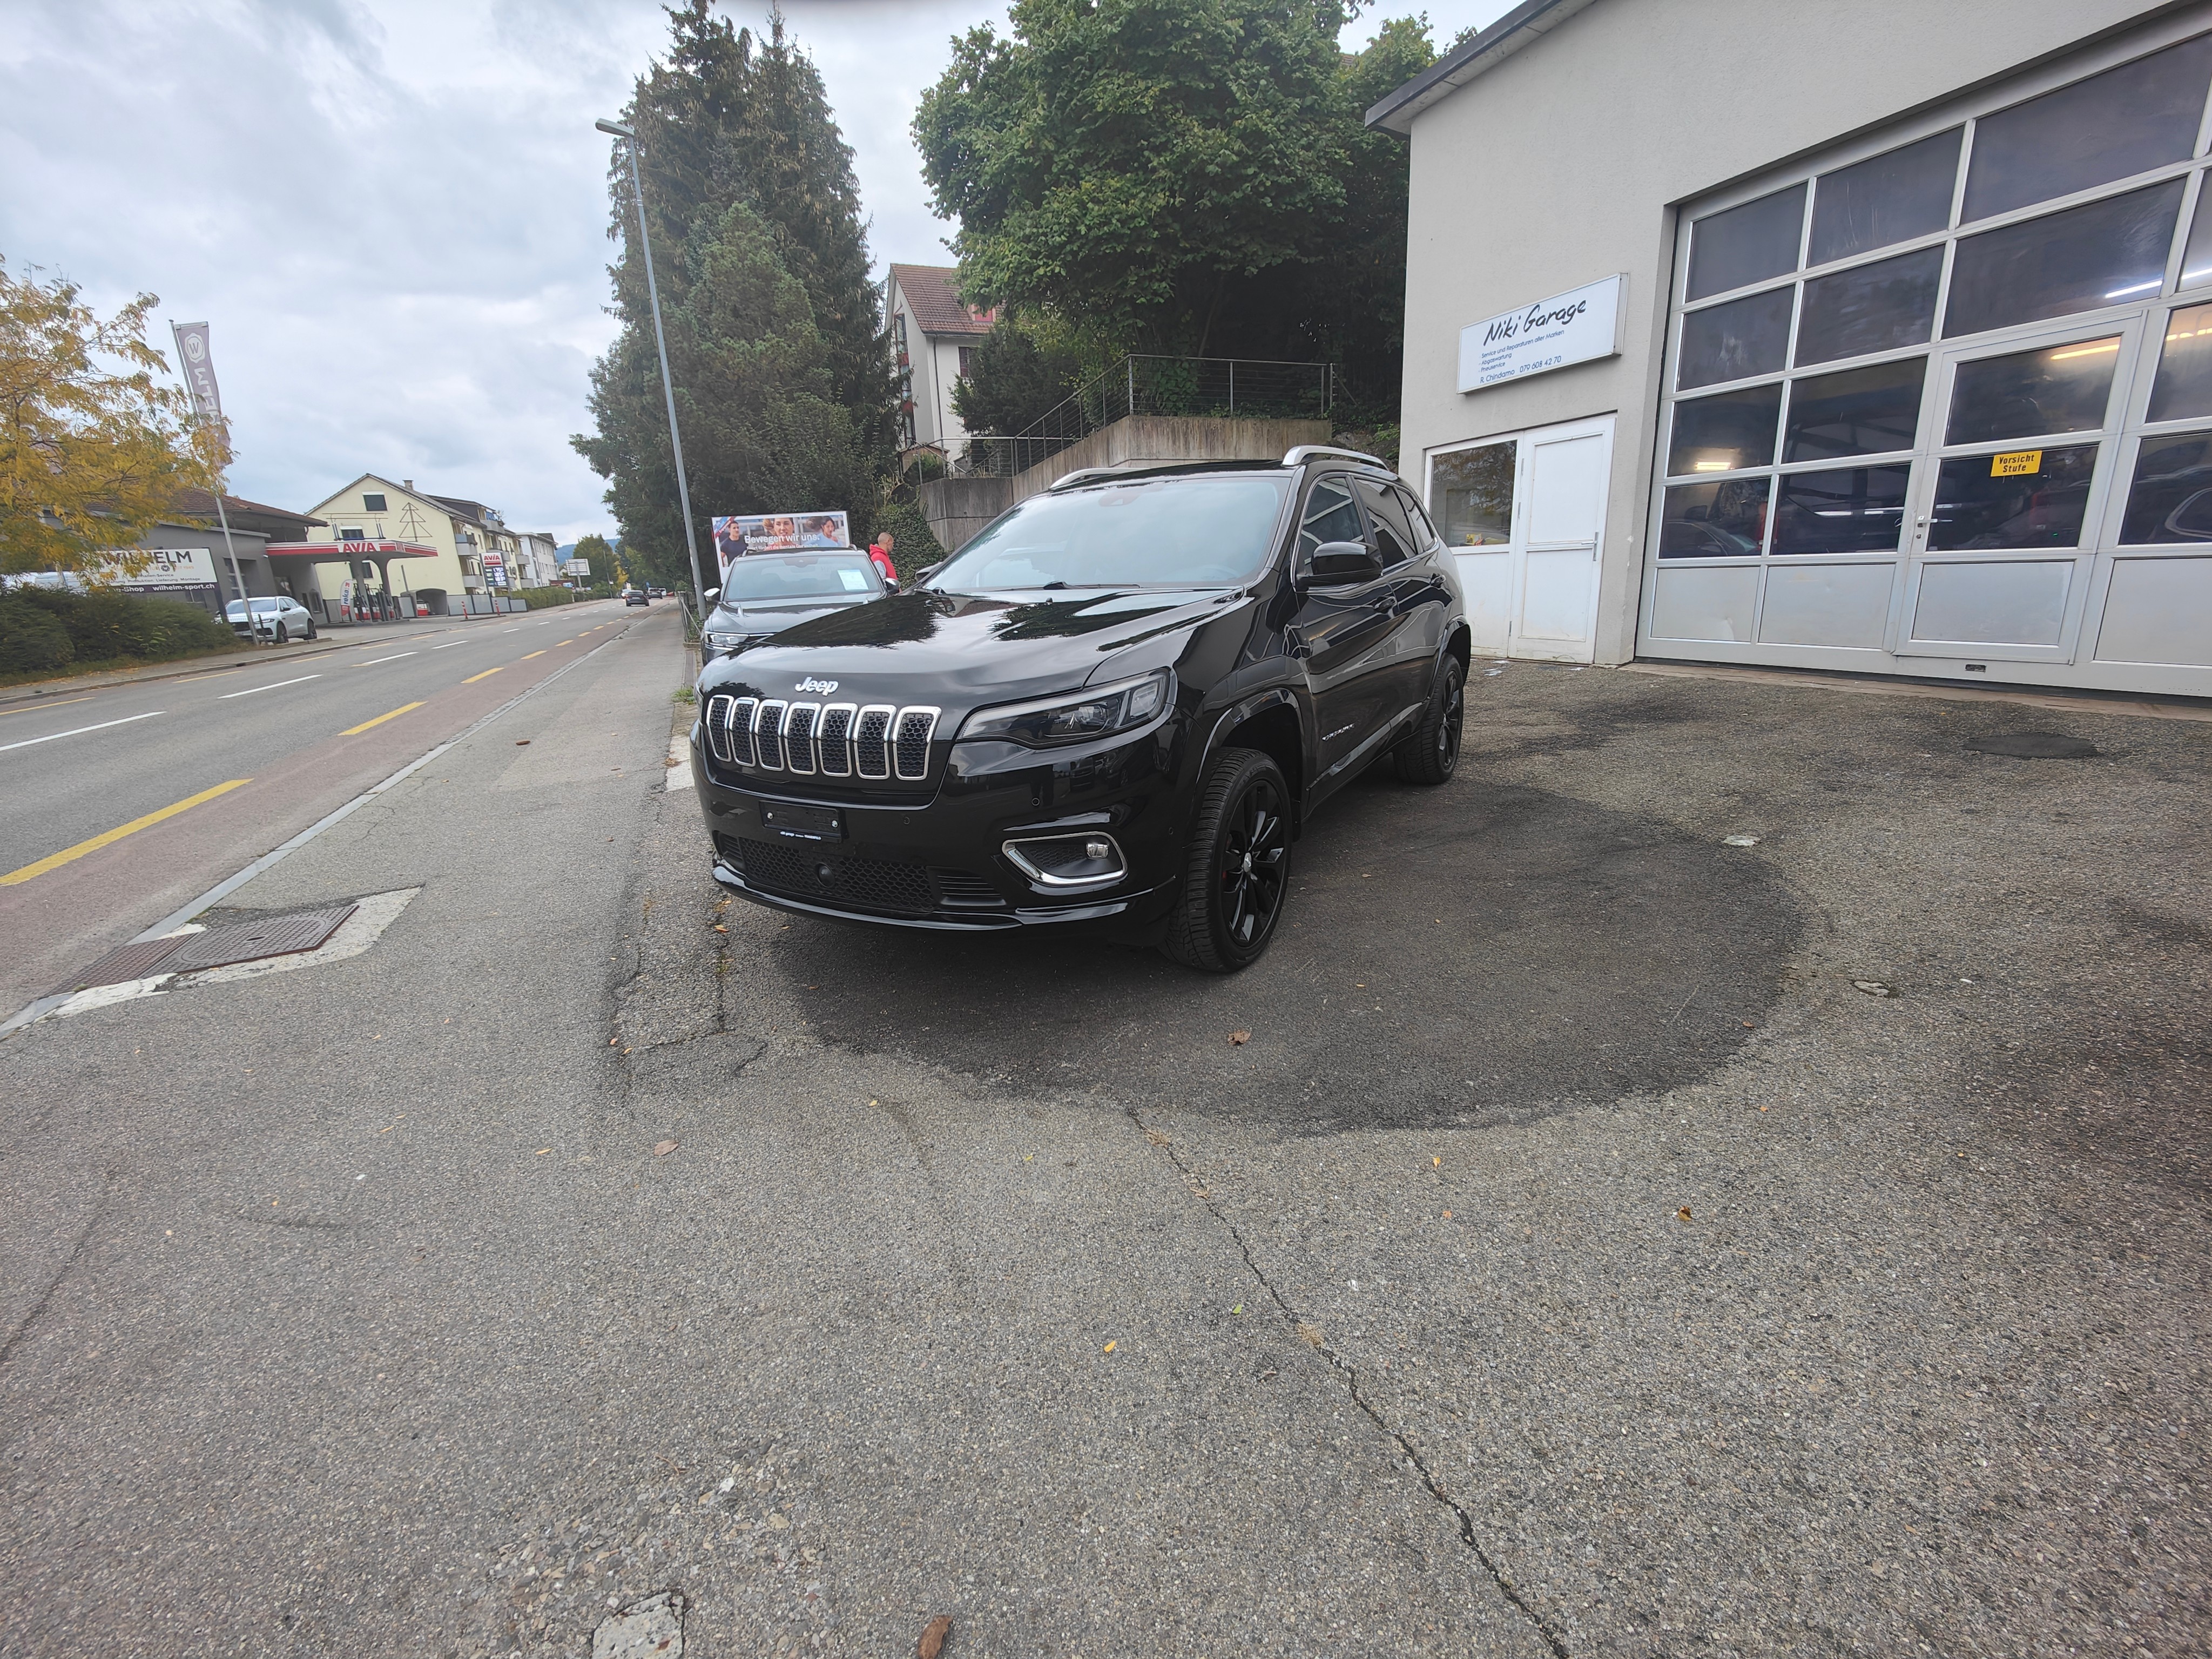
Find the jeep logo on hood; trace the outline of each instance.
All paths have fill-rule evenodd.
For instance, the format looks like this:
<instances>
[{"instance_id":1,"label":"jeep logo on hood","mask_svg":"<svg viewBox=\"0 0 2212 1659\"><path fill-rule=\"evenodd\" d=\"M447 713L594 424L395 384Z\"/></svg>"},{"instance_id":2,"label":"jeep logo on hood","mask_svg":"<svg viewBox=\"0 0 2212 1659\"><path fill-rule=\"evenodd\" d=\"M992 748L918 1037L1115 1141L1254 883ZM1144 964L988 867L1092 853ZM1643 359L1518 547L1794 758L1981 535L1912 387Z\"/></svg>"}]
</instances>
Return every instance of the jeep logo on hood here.
<instances>
[{"instance_id":1,"label":"jeep logo on hood","mask_svg":"<svg viewBox=\"0 0 2212 1659\"><path fill-rule=\"evenodd\" d=\"M822 680L811 676L794 684L793 691L804 694L809 693L824 695L833 694L838 688L840 682L834 680Z\"/></svg>"}]
</instances>

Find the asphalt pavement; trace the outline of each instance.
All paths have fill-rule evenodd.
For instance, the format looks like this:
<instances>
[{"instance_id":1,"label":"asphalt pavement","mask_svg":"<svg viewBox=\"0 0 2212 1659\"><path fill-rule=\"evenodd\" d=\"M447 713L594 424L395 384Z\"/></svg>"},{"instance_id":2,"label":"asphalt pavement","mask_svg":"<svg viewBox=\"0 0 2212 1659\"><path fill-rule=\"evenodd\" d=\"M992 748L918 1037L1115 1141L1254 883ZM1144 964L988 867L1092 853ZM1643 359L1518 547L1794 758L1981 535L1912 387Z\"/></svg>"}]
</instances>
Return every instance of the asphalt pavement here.
<instances>
[{"instance_id":1,"label":"asphalt pavement","mask_svg":"<svg viewBox=\"0 0 2212 1659\"><path fill-rule=\"evenodd\" d=\"M2212 1620L2205 1474L2209 725L1521 665L1474 678L1468 764L1440 791L1370 776L1326 808L1296 852L1293 927L1255 969L1223 980L1078 940L913 938L732 904L708 878L696 804L660 789L684 659L666 623L623 635L230 896L239 915L388 895L389 926L359 955L46 1020L3 1039L0 1285L0 1652L586 1655L601 1624L657 1592L680 1598L684 1655L903 1654L941 1613L959 1655L2193 1655ZM2089 738L2088 759L2013 761L1966 745L2022 729ZM453 849L521 845L526 866L459 869Z\"/></svg>"},{"instance_id":2,"label":"asphalt pavement","mask_svg":"<svg viewBox=\"0 0 2212 1659\"><path fill-rule=\"evenodd\" d=\"M67 687L0 704L0 1020L395 769L639 617L640 611L603 601L503 617L453 618L351 630L365 637L317 647L268 647L258 660L158 679Z\"/></svg>"}]
</instances>

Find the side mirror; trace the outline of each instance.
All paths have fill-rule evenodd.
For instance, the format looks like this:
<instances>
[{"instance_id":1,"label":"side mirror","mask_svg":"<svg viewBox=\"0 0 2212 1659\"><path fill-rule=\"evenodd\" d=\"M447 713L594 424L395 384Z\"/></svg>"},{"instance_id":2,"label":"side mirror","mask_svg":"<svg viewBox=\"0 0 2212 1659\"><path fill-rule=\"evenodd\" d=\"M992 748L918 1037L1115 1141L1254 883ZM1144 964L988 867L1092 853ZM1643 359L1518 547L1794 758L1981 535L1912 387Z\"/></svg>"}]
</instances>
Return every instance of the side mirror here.
<instances>
[{"instance_id":1,"label":"side mirror","mask_svg":"<svg viewBox=\"0 0 2212 1659\"><path fill-rule=\"evenodd\" d=\"M1323 544L1315 549L1309 560L1303 586L1329 587L1356 586L1379 579L1382 569L1376 554L1362 542L1341 541Z\"/></svg>"},{"instance_id":2,"label":"side mirror","mask_svg":"<svg viewBox=\"0 0 2212 1659\"><path fill-rule=\"evenodd\" d=\"M706 603L711 605L717 600L721 591L720 586L705 589L703 597Z\"/></svg>"},{"instance_id":3,"label":"side mirror","mask_svg":"<svg viewBox=\"0 0 2212 1659\"><path fill-rule=\"evenodd\" d=\"M896 593L901 592L901 585L898 580L893 577L886 577L883 579L884 586L888 592Z\"/></svg>"}]
</instances>

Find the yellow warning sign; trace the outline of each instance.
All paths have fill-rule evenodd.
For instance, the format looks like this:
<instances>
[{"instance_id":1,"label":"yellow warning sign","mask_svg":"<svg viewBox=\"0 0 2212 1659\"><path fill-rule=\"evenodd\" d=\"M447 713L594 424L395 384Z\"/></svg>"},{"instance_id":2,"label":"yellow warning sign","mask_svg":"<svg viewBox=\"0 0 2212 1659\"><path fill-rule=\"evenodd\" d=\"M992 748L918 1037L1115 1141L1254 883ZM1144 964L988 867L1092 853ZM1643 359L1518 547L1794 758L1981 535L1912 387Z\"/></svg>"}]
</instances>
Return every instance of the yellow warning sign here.
<instances>
[{"instance_id":1,"label":"yellow warning sign","mask_svg":"<svg viewBox=\"0 0 2212 1659\"><path fill-rule=\"evenodd\" d=\"M1994 477L2032 476L2041 471L2042 453L2040 449L1995 454L1991 459L1990 476Z\"/></svg>"}]
</instances>

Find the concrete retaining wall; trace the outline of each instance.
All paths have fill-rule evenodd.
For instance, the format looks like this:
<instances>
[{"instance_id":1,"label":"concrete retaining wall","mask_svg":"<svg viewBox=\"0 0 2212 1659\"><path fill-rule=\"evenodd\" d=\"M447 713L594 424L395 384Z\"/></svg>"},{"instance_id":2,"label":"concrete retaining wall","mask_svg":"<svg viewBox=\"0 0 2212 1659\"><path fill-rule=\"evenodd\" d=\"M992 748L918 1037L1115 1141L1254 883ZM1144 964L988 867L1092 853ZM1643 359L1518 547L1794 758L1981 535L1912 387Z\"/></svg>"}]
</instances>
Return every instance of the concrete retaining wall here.
<instances>
[{"instance_id":1,"label":"concrete retaining wall","mask_svg":"<svg viewBox=\"0 0 2212 1659\"><path fill-rule=\"evenodd\" d=\"M948 477L922 486L920 494L925 514L940 545L954 552L1006 508L1081 468L1131 462L1149 463L1228 459L1273 460L1299 444L1327 444L1332 437L1332 423L1325 419L1260 420L1133 416L1116 421L1041 464L1012 477Z\"/></svg>"}]
</instances>

